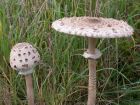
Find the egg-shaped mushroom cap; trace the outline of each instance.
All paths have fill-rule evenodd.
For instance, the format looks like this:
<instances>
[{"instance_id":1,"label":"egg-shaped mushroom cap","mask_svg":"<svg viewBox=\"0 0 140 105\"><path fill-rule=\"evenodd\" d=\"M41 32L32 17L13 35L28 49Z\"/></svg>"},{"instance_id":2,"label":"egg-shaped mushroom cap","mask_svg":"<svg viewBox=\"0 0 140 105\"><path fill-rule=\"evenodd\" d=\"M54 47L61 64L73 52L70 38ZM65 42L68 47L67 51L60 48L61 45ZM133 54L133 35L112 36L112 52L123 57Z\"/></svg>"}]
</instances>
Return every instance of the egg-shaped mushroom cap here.
<instances>
[{"instance_id":1,"label":"egg-shaped mushroom cap","mask_svg":"<svg viewBox=\"0 0 140 105\"><path fill-rule=\"evenodd\" d=\"M67 17L57 20L52 23L52 28L53 28L57 31L69 34L70 35L74 35L87 37L100 38L111 38L124 37L128 37L132 35L134 30L133 29L132 27L122 20L117 20L112 18L92 17L88 17L84 16L86 17Z\"/></svg>"},{"instance_id":2,"label":"egg-shaped mushroom cap","mask_svg":"<svg viewBox=\"0 0 140 105\"><path fill-rule=\"evenodd\" d=\"M24 42L23 43L19 43L14 46L11 50L10 55L10 64L12 68L20 72L19 73L19 74L23 74L24 75L29 74L33 72L33 68L38 64L40 60L40 56L38 52L31 44Z\"/></svg>"}]
</instances>

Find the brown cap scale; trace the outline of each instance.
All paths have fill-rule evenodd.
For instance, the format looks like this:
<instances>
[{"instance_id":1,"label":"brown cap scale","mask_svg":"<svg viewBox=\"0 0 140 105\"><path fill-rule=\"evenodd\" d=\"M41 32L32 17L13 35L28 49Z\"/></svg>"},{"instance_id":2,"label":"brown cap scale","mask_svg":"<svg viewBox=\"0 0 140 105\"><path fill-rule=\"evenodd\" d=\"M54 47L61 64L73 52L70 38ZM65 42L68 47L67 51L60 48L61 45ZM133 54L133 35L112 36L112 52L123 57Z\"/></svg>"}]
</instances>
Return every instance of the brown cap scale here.
<instances>
[{"instance_id":1,"label":"brown cap scale","mask_svg":"<svg viewBox=\"0 0 140 105\"><path fill-rule=\"evenodd\" d=\"M124 21L122 20L117 20L112 18L108 18L96 17L82 16L84 17L67 17L57 20L52 23L52 28L53 28L57 31L65 33L68 35L82 36L88 38L88 49L83 55L84 57L88 59L89 69L89 75L88 92L88 100L87 105L95 105L96 103L96 59L100 58L101 54L101 52L97 49L96 48L96 38L115 38L126 37L130 37L133 33L134 32L133 28Z\"/></svg>"},{"instance_id":2,"label":"brown cap scale","mask_svg":"<svg viewBox=\"0 0 140 105\"><path fill-rule=\"evenodd\" d=\"M19 43L14 46L11 51L10 56L10 64L12 68L20 72L18 73L24 75L29 74L33 72L33 68L38 64L40 60L40 56L38 52L31 44L27 43L23 42L25 43Z\"/></svg>"}]
</instances>

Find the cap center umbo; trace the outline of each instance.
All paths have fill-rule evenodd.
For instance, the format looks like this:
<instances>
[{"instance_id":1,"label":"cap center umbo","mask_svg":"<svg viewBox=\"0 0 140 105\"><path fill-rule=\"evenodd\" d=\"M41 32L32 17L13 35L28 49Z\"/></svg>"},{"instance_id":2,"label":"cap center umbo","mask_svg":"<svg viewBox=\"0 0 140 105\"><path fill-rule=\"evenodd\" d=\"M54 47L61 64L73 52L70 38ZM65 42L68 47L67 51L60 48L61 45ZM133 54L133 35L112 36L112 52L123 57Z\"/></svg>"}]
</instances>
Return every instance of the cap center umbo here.
<instances>
[{"instance_id":1,"label":"cap center umbo","mask_svg":"<svg viewBox=\"0 0 140 105\"><path fill-rule=\"evenodd\" d=\"M101 20L96 18L89 18L84 20L86 21L84 22L87 22L91 24L97 23L96 24L101 22Z\"/></svg>"}]
</instances>

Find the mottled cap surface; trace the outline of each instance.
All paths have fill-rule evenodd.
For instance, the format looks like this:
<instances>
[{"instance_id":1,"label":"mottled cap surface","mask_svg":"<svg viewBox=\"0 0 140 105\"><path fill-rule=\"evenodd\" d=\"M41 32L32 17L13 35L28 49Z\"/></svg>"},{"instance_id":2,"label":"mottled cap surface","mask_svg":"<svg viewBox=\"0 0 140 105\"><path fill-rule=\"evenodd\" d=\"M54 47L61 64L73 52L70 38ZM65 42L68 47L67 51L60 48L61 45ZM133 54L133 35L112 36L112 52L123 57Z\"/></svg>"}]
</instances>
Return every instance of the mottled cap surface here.
<instances>
[{"instance_id":1,"label":"mottled cap surface","mask_svg":"<svg viewBox=\"0 0 140 105\"><path fill-rule=\"evenodd\" d=\"M20 72L19 73L19 74L23 74L24 75L32 73L33 68L38 64L40 60L40 56L38 52L31 44L27 43L23 42L25 43L19 43L14 46L11 50L10 55L10 64L12 68Z\"/></svg>"},{"instance_id":2,"label":"mottled cap surface","mask_svg":"<svg viewBox=\"0 0 140 105\"><path fill-rule=\"evenodd\" d=\"M60 19L53 22L52 24L52 28L53 28L57 31L69 34L70 35L74 35L87 37L100 38L111 38L124 37L128 37L132 35L134 30L133 29L132 27L122 20L118 20L111 18L106 18L98 17L100 18L94 17L67 17Z\"/></svg>"}]
</instances>

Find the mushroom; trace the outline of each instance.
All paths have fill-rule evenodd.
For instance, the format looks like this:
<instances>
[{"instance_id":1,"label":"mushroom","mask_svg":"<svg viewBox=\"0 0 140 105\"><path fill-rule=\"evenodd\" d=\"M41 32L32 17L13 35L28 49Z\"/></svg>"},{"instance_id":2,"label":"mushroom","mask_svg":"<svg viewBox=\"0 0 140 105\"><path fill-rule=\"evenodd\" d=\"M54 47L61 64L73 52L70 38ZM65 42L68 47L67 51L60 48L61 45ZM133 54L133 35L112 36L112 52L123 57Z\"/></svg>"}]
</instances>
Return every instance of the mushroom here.
<instances>
[{"instance_id":1,"label":"mushroom","mask_svg":"<svg viewBox=\"0 0 140 105\"><path fill-rule=\"evenodd\" d=\"M97 48L96 50L96 38L113 38L128 37L132 35L133 33L133 28L127 24L128 23L121 20L117 20L112 18L108 18L96 17L82 16L84 17L67 17L57 20L52 23L52 28L53 28L57 31L65 33L70 35L74 35L86 37L88 38L88 49L83 55L84 57L88 59L89 73L88 93L88 100L87 105L95 105L96 103L96 60L101 57L102 54L101 53Z\"/></svg>"},{"instance_id":2,"label":"mushroom","mask_svg":"<svg viewBox=\"0 0 140 105\"><path fill-rule=\"evenodd\" d=\"M34 48L31 44L24 42L23 43L19 43L14 46L11 50L10 55L10 64L12 68L19 72L20 75L25 75L26 85L27 91L28 105L34 105L34 97L33 90L32 75L31 75L35 66L39 63L40 59L40 56L36 49L37 48Z\"/></svg>"}]
</instances>

